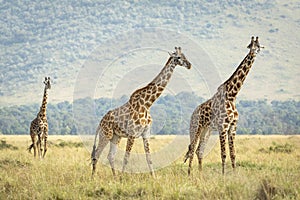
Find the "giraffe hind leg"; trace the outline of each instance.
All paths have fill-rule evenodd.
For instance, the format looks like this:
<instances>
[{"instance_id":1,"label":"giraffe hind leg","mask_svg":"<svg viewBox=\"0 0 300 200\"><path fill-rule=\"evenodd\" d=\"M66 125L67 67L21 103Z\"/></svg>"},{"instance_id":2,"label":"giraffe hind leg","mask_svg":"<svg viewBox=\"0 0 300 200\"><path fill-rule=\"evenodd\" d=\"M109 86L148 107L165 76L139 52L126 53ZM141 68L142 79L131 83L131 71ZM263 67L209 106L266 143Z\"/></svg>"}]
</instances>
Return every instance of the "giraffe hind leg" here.
<instances>
[{"instance_id":1,"label":"giraffe hind leg","mask_svg":"<svg viewBox=\"0 0 300 200\"><path fill-rule=\"evenodd\" d=\"M128 137L126 147L126 151L124 157L122 171L124 174L127 165L128 163L128 158L129 160L131 150L134 143L134 138L132 137Z\"/></svg>"},{"instance_id":2,"label":"giraffe hind leg","mask_svg":"<svg viewBox=\"0 0 300 200\"><path fill-rule=\"evenodd\" d=\"M199 171L202 171L202 161L203 157L207 142L211 133L211 132L212 131L207 129L202 131L201 136L198 147L196 151L196 152L198 159L198 167Z\"/></svg>"},{"instance_id":3,"label":"giraffe hind leg","mask_svg":"<svg viewBox=\"0 0 300 200\"><path fill-rule=\"evenodd\" d=\"M188 158L189 159L188 174L189 175L191 174L192 164L193 159L194 155L195 147L198 142L199 138L198 130L195 134L192 130L190 133L190 137L192 135L194 136L189 146L188 152L186 154L184 162L186 162Z\"/></svg>"},{"instance_id":4,"label":"giraffe hind leg","mask_svg":"<svg viewBox=\"0 0 300 200\"><path fill-rule=\"evenodd\" d=\"M107 157L107 158L109 161L113 175L115 176L116 175L114 161L115 163L115 156L117 152L117 148L121 138L119 136L115 135L114 135L110 142L110 148L109 153Z\"/></svg>"},{"instance_id":5,"label":"giraffe hind leg","mask_svg":"<svg viewBox=\"0 0 300 200\"><path fill-rule=\"evenodd\" d=\"M37 144L37 143L36 141L33 145L34 153L34 157L36 157L37 151L37 147L38 149Z\"/></svg>"},{"instance_id":6,"label":"giraffe hind leg","mask_svg":"<svg viewBox=\"0 0 300 200\"><path fill-rule=\"evenodd\" d=\"M34 157L36 157L37 142L37 138L35 134L32 132L29 134L31 135L32 143L28 148L28 149L31 154L31 150L33 147L34 153Z\"/></svg>"},{"instance_id":7,"label":"giraffe hind leg","mask_svg":"<svg viewBox=\"0 0 300 200\"><path fill-rule=\"evenodd\" d=\"M194 155L195 148L196 142L197 144L197 139L198 138L194 139L188 147L188 152L186 153L184 162L188 161L186 160L189 159L188 174L189 175L191 174L192 164L193 159ZM194 140L195 140L196 140L195 142Z\"/></svg>"}]
</instances>

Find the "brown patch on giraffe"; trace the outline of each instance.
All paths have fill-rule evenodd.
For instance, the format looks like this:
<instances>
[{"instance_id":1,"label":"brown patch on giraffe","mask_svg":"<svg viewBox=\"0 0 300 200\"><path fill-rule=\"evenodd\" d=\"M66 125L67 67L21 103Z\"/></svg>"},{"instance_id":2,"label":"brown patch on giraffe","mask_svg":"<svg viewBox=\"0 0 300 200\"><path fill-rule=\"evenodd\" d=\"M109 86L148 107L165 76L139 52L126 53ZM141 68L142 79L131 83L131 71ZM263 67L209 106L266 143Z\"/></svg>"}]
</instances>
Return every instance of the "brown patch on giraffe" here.
<instances>
[{"instance_id":1,"label":"brown patch on giraffe","mask_svg":"<svg viewBox=\"0 0 300 200\"><path fill-rule=\"evenodd\" d=\"M145 96L145 100L146 102L149 101L149 100L151 96L152 95L148 94Z\"/></svg>"},{"instance_id":2,"label":"brown patch on giraffe","mask_svg":"<svg viewBox=\"0 0 300 200\"><path fill-rule=\"evenodd\" d=\"M140 105L144 105L145 103L144 99L140 98L140 103L139 101Z\"/></svg>"},{"instance_id":3,"label":"brown patch on giraffe","mask_svg":"<svg viewBox=\"0 0 300 200\"><path fill-rule=\"evenodd\" d=\"M163 93L161 92L165 89L161 86L159 86L158 89L158 93Z\"/></svg>"},{"instance_id":4,"label":"brown patch on giraffe","mask_svg":"<svg viewBox=\"0 0 300 200\"><path fill-rule=\"evenodd\" d=\"M140 119L140 123L143 127L144 126L147 124L147 120L145 118L141 118L143 119Z\"/></svg>"},{"instance_id":5,"label":"brown patch on giraffe","mask_svg":"<svg viewBox=\"0 0 300 200\"><path fill-rule=\"evenodd\" d=\"M150 108L152 104L150 102L146 102L145 106L148 108Z\"/></svg>"},{"instance_id":6,"label":"brown patch on giraffe","mask_svg":"<svg viewBox=\"0 0 300 200\"><path fill-rule=\"evenodd\" d=\"M154 102L156 99L156 98L153 94L150 99L150 102Z\"/></svg>"},{"instance_id":7,"label":"brown patch on giraffe","mask_svg":"<svg viewBox=\"0 0 300 200\"><path fill-rule=\"evenodd\" d=\"M171 74L167 74L167 75L166 79L170 79L171 78Z\"/></svg>"},{"instance_id":8,"label":"brown patch on giraffe","mask_svg":"<svg viewBox=\"0 0 300 200\"><path fill-rule=\"evenodd\" d=\"M148 118L147 122L148 120L148 124L152 124L152 119L150 118Z\"/></svg>"},{"instance_id":9,"label":"brown patch on giraffe","mask_svg":"<svg viewBox=\"0 0 300 200\"><path fill-rule=\"evenodd\" d=\"M238 116L238 112L236 111L232 114L234 114L234 118L236 118L237 120Z\"/></svg>"},{"instance_id":10,"label":"brown patch on giraffe","mask_svg":"<svg viewBox=\"0 0 300 200\"><path fill-rule=\"evenodd\" d=\"M156 98L157 99L161 94L162 93L158 92L155 94Z\"/></svg>"},{"instance_id":11,"label":"brown patch on giraffe","mask_svg":"<svg viewBox=\"0 0 300 200\"><path fill-rule=\"evenodd\" d=\"M138 116L137 112L134 112L132 118L135 122L138 118Z\"/></svg>"},{"instance_id":12,"label":"brown patch on giraffe","mask_svg":"<svg viewBox=\"0 0 300 200\"><path fill-rule=\"evenodd\" d=\"M237 80L237 76L236 78L235 76L232 82L235 84L236 84Z\"/></svg>"},{"instance_id":13,"label":"brown patch on giraffe","mask_svg":"<svg viewBox=\"0 0 300 200\"><path fill-rule=\"evenodd\" d=\"M138 117L140 118L144 118L145 117L145 113L139 113Z\"/></svg>"}]
</instances>

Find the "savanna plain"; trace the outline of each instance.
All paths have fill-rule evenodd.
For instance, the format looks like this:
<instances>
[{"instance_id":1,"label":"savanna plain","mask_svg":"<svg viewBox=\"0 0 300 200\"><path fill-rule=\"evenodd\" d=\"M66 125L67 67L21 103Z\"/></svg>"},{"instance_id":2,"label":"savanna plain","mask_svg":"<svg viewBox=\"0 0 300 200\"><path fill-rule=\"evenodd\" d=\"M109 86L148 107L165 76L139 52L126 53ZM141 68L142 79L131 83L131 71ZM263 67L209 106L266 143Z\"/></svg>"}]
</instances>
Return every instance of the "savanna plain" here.
<instances>
[{"instance_id":1,"label":"savanna plain","mask_svg":"<svg viewBox=\"0 0 300 200\"><path fill-rule=\"evenodd\" d=\"M178 159L166 167L156 170L156 177L152 178L148 173L118 173L115 178L107 165L98 162L96 174L91 178L90 152L82 142L79 136L49 136L49 147L46 156L43 160L35 159L32 154L28 153L27 148L31 143L30 136L0 135L0 199L300 199L300 135L270 136L257 135L253 136L236 136L237 167L234 172L231 168L229 156L226 161L226 173L222 176L221 169L220 150L218 142L205 158L202 172L198 172L196 155L191 176L187 176L188 165L183 163L184 151ZM174 136L154 136L150 139L152 152L156 151L165 143L170 143ZM133 152L143 152L142 142L138 140L134 146ZM123 138L119 148L124 150L126 142Z\"/></svg>"}]
</instances>

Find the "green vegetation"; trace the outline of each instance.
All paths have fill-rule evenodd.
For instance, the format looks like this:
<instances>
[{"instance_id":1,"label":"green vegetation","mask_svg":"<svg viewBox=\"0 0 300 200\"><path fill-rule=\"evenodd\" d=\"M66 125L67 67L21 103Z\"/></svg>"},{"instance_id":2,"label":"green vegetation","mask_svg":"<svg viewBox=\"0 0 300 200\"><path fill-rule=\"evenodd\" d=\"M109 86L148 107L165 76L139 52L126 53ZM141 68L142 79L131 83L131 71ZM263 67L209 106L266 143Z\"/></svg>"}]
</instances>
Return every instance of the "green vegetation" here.
<instances>
[{"instance_id":1,"label":"green vegetation","mask_svg":"<svg viewBox=\"0 0 300 200\"><path fill-rule=\"evenodd\" d=\"M239 112L239 122L237 132L239 134L296 134L300 133L300 101L274 101L270 102L264 101L250 101L240 100L237 105ZM48 105L47 113L49 125L49 134L60 134L64 135L69 134L73 135L78 134L94 134L97 126L103 115L109 110L123 104L129 98L124 96L119 99L114 99L102 98L94 100L88 98L77 100L72 104L66 101L61 103ZM154 121L152 129L152 134L188 134L189 121L192 113L196 106L205 101L193 93L183 92L174 96L168 95L160 97L155 103L151 109L152 116ZM39 108L37 104L29 105L6 107L0 108L0 133L5 134L28 134L31 120L35 118Z\"/></svg>"},{"instance_id":2,"label":"green vegetation","mask_svg":"<svg viewBox=\"0 0 300 200\"><path fill-rule=\"evenodd\" d=\"M91 178L90 153L83 147L71 148L67 146L61 147L51 144L45 159L41 160L33 158L33 154L28 153L26 149L31 140L26 136L1 136L0 140L5 140L9 144L19 147L19 150L5 149L0 150L0 199L130 199L235 199L300 199L300 193L300 163L295 161L300 157L300 136L238 136L236 140L237 154L237 167L234 173L231 168L229 158L227 160L225 177L221 173L220 148L217 144L204 160L203 170L200 174L197 168L197 159L195 159L191 176L187 176L187 164L183 164L183 151L180 158L169 166L156 171L156 178L152 178L149 174L135 174L128 173L122 174L118 172L116 177L113 177L110 168L103 164L99 163L94 179ZM52 144L67 143L81 143L77 136L50 136L49 140ZM283 152L271 152L267 154L258 149L286 144L293 146L293 151L289 153ZM143 147L142 143L137 143L134 147L133 152L142 151ZM161 144L157 139L151 141L153 149L157 149ZM122 140L120 146L125 147L126 140ZM167 143L169 136L162 136Z\"/></svg>"}]
</instances>

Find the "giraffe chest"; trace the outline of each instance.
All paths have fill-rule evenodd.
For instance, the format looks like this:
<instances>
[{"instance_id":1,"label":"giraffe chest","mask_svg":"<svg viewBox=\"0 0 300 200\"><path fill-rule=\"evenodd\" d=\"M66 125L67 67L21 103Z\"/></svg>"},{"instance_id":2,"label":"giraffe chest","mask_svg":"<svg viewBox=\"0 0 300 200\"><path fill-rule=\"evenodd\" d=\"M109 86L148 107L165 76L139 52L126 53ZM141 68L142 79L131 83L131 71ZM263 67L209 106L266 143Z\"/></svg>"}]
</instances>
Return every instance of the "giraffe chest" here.
<instances>
[{"instance_id":1,"label":"giraffe chest","mask_svg":"<svg viewBox=\"0 0 300 200\"><path fill-rule=\"evenodd\" d=\"M237 119L238 115L236 107L234 102L226 100L222 100L215 104L211 104L213 105L212 110L212 123L216 128L220 125L224 124L225 123L231 123L232 121Z\"/></svg>"},{"instance_id":2,"label":"giraffe chest","mask_svg":"<svg viewBox=\"0 0 300 200\"><path fill-rule=\"evenodd\" d=\"M47 131L48 127L48 124L46 119L45 121L40 119L41 118L35 118L31 123L30 129L32 133L33 132L39 134L45 131Z\"/></svg>"},{"instance_id":3,"label":"giraffe chest","mask_svg":"<svg viewBox=\"0 0 300 200\"><path fill-rule=\"evenodd\" d=\"M219 126L225 123L230 122L237 118L238 114L234 102L227 101L223 99L223 101L220 97L217 101L213 99L211 99L197 107L192 116L192 124L195 124L196 127L209 127L213 130L217 130Z\"/></svg>"}]
</instances>

